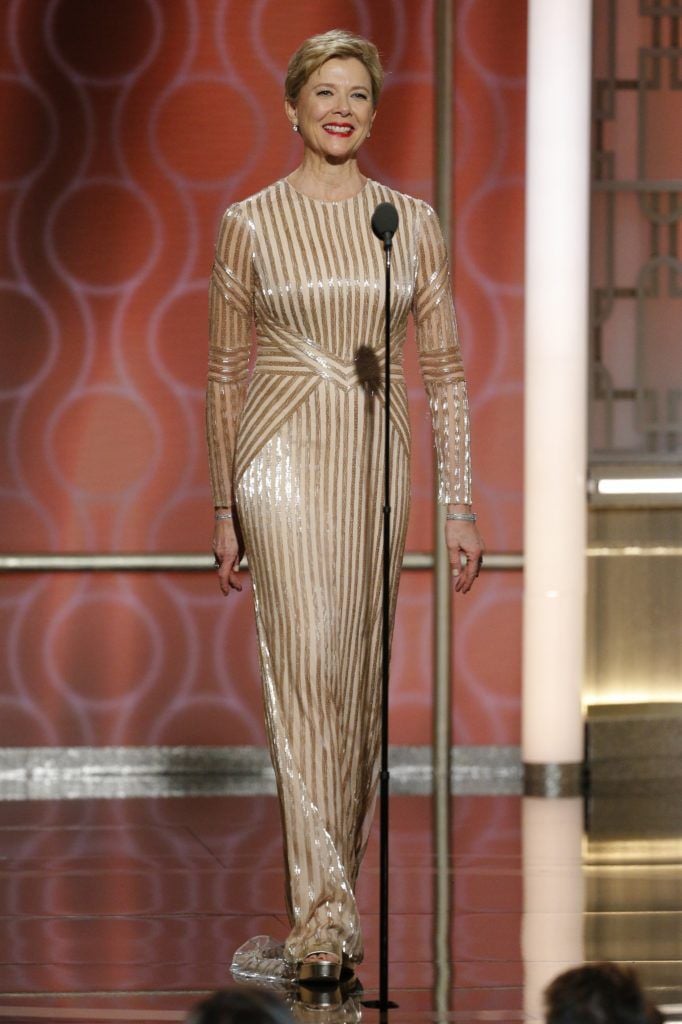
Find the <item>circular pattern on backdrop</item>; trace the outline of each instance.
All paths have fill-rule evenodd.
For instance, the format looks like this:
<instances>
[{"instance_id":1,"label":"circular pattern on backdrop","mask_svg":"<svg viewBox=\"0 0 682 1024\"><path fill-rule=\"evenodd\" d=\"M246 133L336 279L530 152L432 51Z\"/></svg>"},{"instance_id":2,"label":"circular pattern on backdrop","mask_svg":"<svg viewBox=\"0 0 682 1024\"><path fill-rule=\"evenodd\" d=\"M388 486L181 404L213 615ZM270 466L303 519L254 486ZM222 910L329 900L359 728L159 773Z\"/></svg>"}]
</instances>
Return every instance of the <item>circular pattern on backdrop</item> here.
<instances>
[{"instance_id":1,"label":"circular pattern on backdrop","mask_svg":"<svg viewBox=\"0 0 682 1024\"><path fill-rule=\"evenodd\" d=\"M472 434L481 438L506 438L507 444L482 444L477 447L476 466L476 479L480 485L500 495L518 493L518 483L522 450L521 446L524 419L523 387L520 383L507 385L478 400L472 413ZM512 458L509 450L513 448L514 453L518 451L518 458Z\"/></svg>"},{"instance_id":2,"label":"circular pattern on backdrop","mask_svg":"<svg viewBox=\"0 0 682 1024\"><path fill-rule=\"evenodd\" d=\"M463 243L469 264L486 283L517 292L522 292L524 277L524 247L518 243L518 238L523 238L525 203L523 179L515 180L499 180L478 191L467 207L466 211L460 222ZM493 235L489 229L490 222L497 226Z\"/></svg>"},{"instance_id":3,"label":"circular pattern on backdrop","mask_svg":"<svg viewBox=\"0 0 682 1024\"><path fill-rule=\"evenodd\" d=\"M157 680L163 661L160 631L150 612L133 597L114 592L110 594L93 594L86 591L77 595L57 610L45 631L43 654L45 670L55 689L82 705L99 708L118 707L135 702Z\"/></svg>"},{"instance_id":4,"label":"circular pattern on backdrop","mask_svg":"<svg viewBox=\"0 0 682 1024\"><path fill-rule=\"evenodd\" d=\"M288 62L296 48L308 37L325 32L335 26L335 20L325 3L307 5L283 3L279 0L257 0L252 6L251 20L250 51L245 51L251 64L255 53L259 64L267 69L278 84L283 87ZM360 0L345 1L341 27L365 36L369 35L370 23L365 3ZM225 32L235 34L234 18L235 6L241 15L242 7L238 0L225 24Z\"/></svg>"},{"instance_id":5,"label":"circular pattern on backdrop","mask_svg":"<svg viewBox=\"0 0 682 1024\"><path fill-rule=\"evenodd\" d=\"M43 551L48 550L54 531L54 525L43 506L36 501L20 495L0 492L0 521L2 525L2 547L4 552Z\"/></svg>"},{"instance_id":6,"label":"circular pattern on backdrop","mask_svg":"<svg viewBox=\"0 0 682 1024\"><path fill-rule=\"evenodd\" d=\"M0 395L6 397L37 386L49 368L54 355L50 327L41 304L35 296L16 286L0 282L0 322L2 326L3 336L0 348Z\"/></svg>"},{"instance_id":7,"label":"circular pattern on backdrop","mask_svg":"<svg viewBox=\"0 0 682 1024\"><path fill-rule=\"evenodd\" d=\"M236 87L215 76L194 76L178 84L161 98L153 120L152 130L158 155L171 177L194 187L230 186L254 165L263 147L265 134L261 110L247 91Z\"/></svg>"},{"instance_id":8,"label":"circular pattern on backdrop","mask_svg":"<svg viewBox=\"0 0 682 1024\"><path fill-rule=\"evenodd\" d=\"M126 286L133 286L148 271L156 255L159 241L151 200L132 185L113 178L92 178L74 185L60 197L53 209L48 225L48 242L54 262L74 286L97 292L114 292Z\"/></svg>"},{"instance_id":9,"label":"circular pattern on backdrop","mask_svg":"<svg viewBox=\"0 0 682 1024\"><path fill-rule=\"evenodd\" d=\"M48 156L54 141L54 122L49 109L36 87L12 75L0 75L0 121L5 139L10 140L8 145L0 147L0 184L5 185L18 184L37 172Z\"/></svg>"},{"instance_id":10,"label":"circular pattern on backdrop","mask_svg":"<svg viewBox=\"0 0 682 1024\"><path fill-rule=\"evenodd\" d=\"M32 701L24 694L16 697L0 694L0 746L15 747L19 737L22 746L35 747L60 745L61 740L56 727Z\"/></svg>"},{"instance_id":11,"label":"circular pattern on backdrop","mask_svg":"<svg viewBox=\"0 0 682 1024\"><path fill-rule=\"evenodd\" d=\"M300 157L300 140L287 131L281 108L281 86L288 57L304 38L338 23L338 4L288 5L272 0L163 3L158 0L50 0L41 22L33 5L20 0L4 24L5 75L0 77L0 112L5 130L0 162L7 276L15 279L0 295L0 385L13 401L3 403L5 485L14 497L0 511L11 518L11 543L26 551L42 538L108 550L122 543L192 549L200 536L210 548L210 510L200 397L205 366L206 286L218 218L227 205L286 173ZM36 633L63 611L59 580L47 576L40 581L54 598L31 630L21 630L22 600L36 577L6 578L2 595L6 636L20 635L16 676L23 717L10 714L14 742L61 745L118 742L145 745L159 709L170 712L165 735L184 744L194 699L230 692L235 726L263 743L257 649L248 577L243 595L222 604L212 575L166 575L155 592L144 575L127 577L127 601L121 602L116 577L97 578L109 597L89 613L76 605L52 632L60 676L44 695L55 712L52 737L33 703L36 682L29 664ZM467 369L472 383L476 491L490 548L505 538L495 527L495 510L520 499L520 397L518 390L521 325L517 181L524 160L520 81L524 60L525 4L520 0L462 0L458 5L456 126L458 227L457 288ZM390 72L374 136L366 150L367 173L413 195L432 196L433 4L393 0L375 6L348 0L342 10L344 26L376 39ZM513 639L504 631L506 678L480 661L456 719L472 743L515 742L505 683L516 669ZM428 743L429 686L408 689L424 672L403 652L395 664L397 691L396 735ZM430 593L408 611L421 639L428 634ZM427 430L415 430L414 461L431 466L431 440ZM416 505L410 534L417 541L431 512L430 495ZM24 478L19 454L33 451L51 471ZM103 644L118 642L109 664L98 661L87 632ZM158 637L173 671L145 674L156 655ZM470 611L485 603L484 578L465 605ZM214 705L197 709L212 738ZM51 93L43 95L45 52L47 46ZM191 655L173 656L178 633ZM414 359L408 385L421 388ZM505 726L491 725L502 709ZM486 713L478 717L477 689ZM238 642L239 659L227 658ZM139 696L140 674L148 690ZM427 488L427 473L415 476Z\"/></svg>"},{"instance_id":12,"label":"circular pattern on backdrop","mask_svg":"<svg viewBox=\"0 0 682 1024\"><path fill-rule=\"evenodd\" d=\"M52 46L69 72L85 81L100 84L114 84L141 70L151 58L159 32L155 7L147 0L59 0L48 24L48 31Z\"/></svg>"},{"instance_id":13,"label":"circular pattern on backdrop","mask_svg":"<svg viewBox=\"0 0 682 1024\"><path fill-rule=\"evenodd\" d=\"M236 746L259 742L260 722L256 724L254 712L238 700L233 690L231 694L209 695L196 693L188 697L186 703L170 705L165 709L159 709L148 724L149 743L161 746L195 745Z\"/></svg>"},{"instance_id":14,"label":"circular pattern on backdrop","mask_svg":"<svg viewBox=\"0 0 682 1024\"><path fill-rule=\"evenodd\" d=\"M470 708L466 722L456 722L455 743L472 743L481 732L490 735L490 744L505 743L510 730L518 727L518 689L520 682L521 648L521 609L522 585L506 579L501 587L484 580L476 604L468 604L464 613L458 617L456 646L459 666L455 686L455 701ZM500 673L500 651L504 652L505 671ZM495 638L494 644L490 642L491 636Z\"/></svg>"},{"instance_id":15,"label":"circular pattern on backdrop","mask_svg":"<svg viewBox=\"0 0 682 1024\"><path fill-rule=\"evenodd\" d=\"M205 392L206 361L205 339L201 338L201 344L192 344L191 340L197 335L197 324L203 324L206 316L207 300L207 288L205 282L201 282L170 295L159 305L158 314L154 324L153 345L155 360L160 373L166 376L169 384L201 395Z\"/></svg>"},{"instance_id":16,"label":"circular pattern on backdrop","mask_svg":"<svg viewBox=\"0 0 682 1024\"><path fill-rule=\"evenodd\" d=\"M419 195L424 193L424 186L429 180L430 166L425 167L424 148L428 146L429 160L432 148L433 108L433 85L427 74L393 74L383 88L377 116L372 129L372 136L367 152L363 151L363 156L374 177L382 181L389 181L402 191ZM396 168L400 168L400 183L396 184Z\"/></svg>"},{"instance_id":17,"label":"circular pattern on backdrop","mask_svg":"<svg viewBox=\"0 0 682 1024\"><path fill-rule=\"evenodd\" d=\"M519 32L519 6L509 0L467 0L459 20L458 29L458 42L466 52L467 58L475 64L480 72L484 72L497 83L508 85L525 85L526 57L525 48L509 44L508 40L516 40ZM491 32L491 24L495 25L495 30Z\"/></svg>"},{"instance_id":18,"label":"circular pattern on backdrop","mask_svg":"<svg viewBox=\"0 0 682 1024\"><path fill-rule=\"evenodd\" d=\"M99 498L117 496L143 484L152 474L157 455L157 429L146 407L125 392L114 388L87 388L74 395L57 409L49 439L50 459L64 486L77 492Z\"/></svg>"},{"instance_id":19,"label":"circular pattern on backdrop","mask_svg":"<svg viewBox=\"0 0 682 1024\"><path fill-rule=\"evenodd\" d=\"M149 536L154 549L162 551L178 551L187 547L187 537L192 535L195 524L204 522L205 527L204 531L197 539L205 541L206 551L210 551L210 536L213 525L213 518L210 503L207 503L205 491L192 494L185 494L157 511L149 524ZM197 586L197 574L185 573L174 578L174 584L183 586L187 585L190 592L197 594L206 593L203 585ZM211 586L210 603L215 607L215 591ZM198 579L199 584L204 584L205 580Z\"/></svg>"}]
</instances>

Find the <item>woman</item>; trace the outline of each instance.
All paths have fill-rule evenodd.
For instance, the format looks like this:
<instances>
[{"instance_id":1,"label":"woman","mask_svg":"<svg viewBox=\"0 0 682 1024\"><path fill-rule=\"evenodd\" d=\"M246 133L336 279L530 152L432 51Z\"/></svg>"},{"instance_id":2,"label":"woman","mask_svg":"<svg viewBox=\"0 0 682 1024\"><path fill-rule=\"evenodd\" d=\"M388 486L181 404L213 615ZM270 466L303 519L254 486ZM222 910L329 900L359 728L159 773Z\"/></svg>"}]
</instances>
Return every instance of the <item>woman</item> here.
<instances>
[{"instance_id":1,"label":"woman","mask_svg":"<svg viewBox=\"0 0 682 1024\"><path fill-rule=\"evenodd\" d=\"M220 227L210 291L210 351L207 428L216 522L214 544L222 593L241 588L238 575L239 545L234 515L238 517L253 579L269 746L276 774L284 834L288 905L292 929L284 948L287 961L297 966L299 980L338 979L343 965L360 961L364 949L354 894L376 794L380 732L382 479L383 475L383 251L369 224L378 202L394 203L401 222L393 243L391 492L392 496L392 619L395 606L409 507L409 424L401 358L409 312L414 315L422 371L432 410L439 467L439 500L448 506L446 537L457 591L467 593L479 571L482 548L471 509L467 399L451 295L446 252L436 216L426 204L365 178L357 165L358 151L371 132L383 77L376 47L362 38L337 29L305 41L290 60L285 87L285 114L304 145L301 164L286 178L228 209ZM254 320L257 339L256 365L247 390L247 366Z\"/></svg>"}]
</instances>

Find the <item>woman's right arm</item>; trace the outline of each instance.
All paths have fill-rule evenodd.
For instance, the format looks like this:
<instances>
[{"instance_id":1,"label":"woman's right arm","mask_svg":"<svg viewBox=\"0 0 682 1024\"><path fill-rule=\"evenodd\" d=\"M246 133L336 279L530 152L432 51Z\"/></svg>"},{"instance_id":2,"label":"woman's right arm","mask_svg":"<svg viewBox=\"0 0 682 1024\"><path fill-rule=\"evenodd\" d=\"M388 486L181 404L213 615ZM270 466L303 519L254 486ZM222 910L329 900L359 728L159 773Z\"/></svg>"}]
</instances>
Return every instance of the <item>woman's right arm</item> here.
<instances>
[{"instance_id":1,"label":"woman's right arm","mask_svg":"<svg viewBox=\"0 0 682 1024\"><path fill-rule=\"evenodd\" d=\"M226 595L230 588L241 590L237 574L240 554L234 520L226 517L233 512L233 489L232 472L237 431L245 397L252 336L253 249L251 229L237 207L231 207L223 217L218 238L209 288L209 354L206 401L206 429L211 487L216 515L213 542L213 548L219 567L218 572L221 589Z\"/></svg>"}]
</instances>

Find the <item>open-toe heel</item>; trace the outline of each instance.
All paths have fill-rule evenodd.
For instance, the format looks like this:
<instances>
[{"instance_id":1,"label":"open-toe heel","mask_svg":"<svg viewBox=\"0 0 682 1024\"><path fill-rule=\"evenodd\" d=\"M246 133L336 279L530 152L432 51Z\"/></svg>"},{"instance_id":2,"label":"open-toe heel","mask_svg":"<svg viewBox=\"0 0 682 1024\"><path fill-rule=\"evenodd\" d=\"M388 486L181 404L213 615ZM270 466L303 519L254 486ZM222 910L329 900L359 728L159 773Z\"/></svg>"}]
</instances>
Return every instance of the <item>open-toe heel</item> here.
<instances>
[{"instance_id":1,"label":"open-toe heel","mask_svg":"<svg viewBox=\"0 0 682 1024\"><path fill-rule=\"evenodd\" d=\"M297 979L300 984L326 985L330 986L338 985L341 977L342 964L339 956L326 950L315 950L306 955L297 965ZM324 956L326 959L312 959L310 958Z\"/></svg>"}]
</instances>

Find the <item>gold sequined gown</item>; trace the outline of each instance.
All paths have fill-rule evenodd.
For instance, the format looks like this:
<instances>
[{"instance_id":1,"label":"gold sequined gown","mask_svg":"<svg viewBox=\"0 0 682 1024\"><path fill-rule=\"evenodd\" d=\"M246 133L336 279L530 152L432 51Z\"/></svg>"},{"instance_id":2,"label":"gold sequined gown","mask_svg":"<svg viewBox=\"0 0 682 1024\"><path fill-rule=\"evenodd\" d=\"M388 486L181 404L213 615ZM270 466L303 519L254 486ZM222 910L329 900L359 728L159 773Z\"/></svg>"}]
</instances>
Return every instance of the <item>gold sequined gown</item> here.
<instances>
[{"instance_id":1,"label":"gold sequined gown","mask_svg":"<svg viewBox=\"0 0 682 1024\"><path fill-rule=\"evenodd\" d=\"M356 962L362 959L363 944L354 891L375 802L380 748L381 594L383 474L384 261L382 245L371 232L371 215L379 202L392 201L400 214L392 257L392 603L394 608L409 511L409 426L402 357L409 313L414 315L421 368L431 407L436 444L440 502L470 502L467 400L454 314L446 253L437 218L429 205L369 180L354 198L333 202L310 199L282 180L226 210L220 229L210 287L210 345L207 403L207 433L214 504L237 506L254 588L267 732L278 788L284 838L288 908L292 929L285 945L285 959L295 962L314 949L333 950ZM256 365L247 384L247 371L255 323Z\"/></svg>"}]
</instances>

